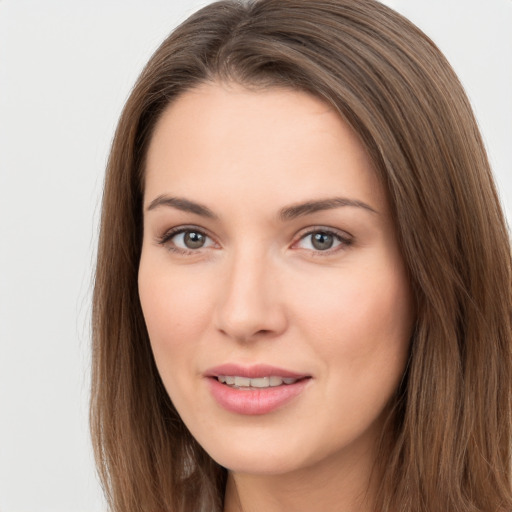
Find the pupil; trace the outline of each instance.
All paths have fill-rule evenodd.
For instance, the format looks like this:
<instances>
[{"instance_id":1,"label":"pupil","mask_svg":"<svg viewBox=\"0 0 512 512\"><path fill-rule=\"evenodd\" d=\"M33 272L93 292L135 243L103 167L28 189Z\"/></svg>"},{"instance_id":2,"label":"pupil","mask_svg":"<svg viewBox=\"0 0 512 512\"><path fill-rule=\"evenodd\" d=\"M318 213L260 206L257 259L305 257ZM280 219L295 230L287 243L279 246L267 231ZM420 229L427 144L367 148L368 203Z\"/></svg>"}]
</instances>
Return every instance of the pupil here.
<instances>
[{"instance_id":1,"label":"pupil","mask_svg":"<svg viewBox=\"0 0 512 512\"><path fill-rule=\"evenodd\" d=\"M205 238L201 233L195 232L186 232L184 238L184 242L187 247L191 249L195 249L199 248L203 246L205 242Z\"/></svg>"},{"instance_id":2,"label":"pupil","mask_svg":"<svg viewBox=\"0 0 512 512\"><path fill-rule=\"evenodd\" d=\"M316 249L321 250L326 250L332 247L333 243L333 235L326 233L319 232L314 234L312 238L312 244Z\"/></svg>"}]
</instances>

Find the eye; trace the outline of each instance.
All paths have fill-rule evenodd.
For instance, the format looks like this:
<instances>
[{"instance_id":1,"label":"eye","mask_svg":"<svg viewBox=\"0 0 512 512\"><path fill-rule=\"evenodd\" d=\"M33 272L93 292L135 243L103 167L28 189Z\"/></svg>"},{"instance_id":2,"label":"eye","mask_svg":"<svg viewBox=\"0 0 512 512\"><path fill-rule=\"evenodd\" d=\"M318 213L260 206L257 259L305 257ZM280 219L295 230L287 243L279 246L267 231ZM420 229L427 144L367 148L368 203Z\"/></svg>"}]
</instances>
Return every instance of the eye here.
<instances>
[{"instance_id":1,"label":"eye","mask_svg":"<svg viewBox=\"0 0 512 512\"><path fill-rule=\"evenodd\" d=\"M165 245L170 250L182 253L189 253L215 245L212 239L201 230L194 228L181 227L170 230L160 239L158 241L161 245Z\"/></svg>"},{"instance_id":2,"label":"eye","mask_svg":"<svg viewBox=\"0 0 512 512\"><path fill-rule=\"evenodd\" d=\"M302 236L296 244L296 247L317 252L326 252L351 245L352 239L347 235L324 229L319 229L317 230L311 231Z\"/></svg>"}]
</instances>

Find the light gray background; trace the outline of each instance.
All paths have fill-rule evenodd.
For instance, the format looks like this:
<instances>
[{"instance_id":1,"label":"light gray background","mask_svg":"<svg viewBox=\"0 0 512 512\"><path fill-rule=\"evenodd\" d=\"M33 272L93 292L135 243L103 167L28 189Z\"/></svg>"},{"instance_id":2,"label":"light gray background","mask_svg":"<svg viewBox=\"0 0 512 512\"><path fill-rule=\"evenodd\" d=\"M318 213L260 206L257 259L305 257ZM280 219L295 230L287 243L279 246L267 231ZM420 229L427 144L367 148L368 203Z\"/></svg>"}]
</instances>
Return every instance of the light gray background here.
<instances>
[{"instance_id":1,"label":"light gray background","mask_svg":"<svg viewBox=\"0 0 512 512\"><path fill-rule=\"evenodd\" d=\"M103 172L114 127L123 104L143 64L172 28L206 1L192 0L0 0L0 512L99 512L105 509L95 475L89 445L87 421L91 281ZM512 0L389 0L385 2L411 18L437 42L457 70L472 100L490 155L509 219L512 209Z\"/></svg>"}]
</instances>

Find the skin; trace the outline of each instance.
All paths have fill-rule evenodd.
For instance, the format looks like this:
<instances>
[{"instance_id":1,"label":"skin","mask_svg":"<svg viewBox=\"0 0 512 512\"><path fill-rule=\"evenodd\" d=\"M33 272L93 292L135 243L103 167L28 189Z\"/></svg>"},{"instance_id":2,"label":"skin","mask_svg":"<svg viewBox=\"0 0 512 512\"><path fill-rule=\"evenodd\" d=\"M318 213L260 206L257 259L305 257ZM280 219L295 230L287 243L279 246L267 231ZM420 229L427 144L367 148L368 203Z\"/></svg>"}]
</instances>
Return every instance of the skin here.
<instances>
[{"instance_id":1,"label":"skin","mask_svg":"<svg viewBox=\"0 0 512 512\"><path fill-rule=\"evenodd\" d=\"M276 88L253 92L235 84L208 83L185 93L167 108L157 125L148 150L144 200L144 238L139 273L140 298L156 362L167 391L187 427L214 460L229 469L225 508L227 512L336 510L341 512L370 511L376 475L372 471L387 406L404 373L413 321L411 292L385 193L357 136L327 104L306 93ZM226 411L212 396L204 376L206 369L228 362L243 364L265 363L311 376L301 393L284 406L267 414L252 416ZM282 208L335 197L348 199L347 204L280 218ZM168 235L170 229L182 226L205 234L203 247L188 249L183 235ZM163 196L184 199L206 206L215 217L203 216L200 211L183 211L183 203L154 202ZM313 244L311 233L334 232L331 249L323 250Z\"/></svg>"}]
</instances>

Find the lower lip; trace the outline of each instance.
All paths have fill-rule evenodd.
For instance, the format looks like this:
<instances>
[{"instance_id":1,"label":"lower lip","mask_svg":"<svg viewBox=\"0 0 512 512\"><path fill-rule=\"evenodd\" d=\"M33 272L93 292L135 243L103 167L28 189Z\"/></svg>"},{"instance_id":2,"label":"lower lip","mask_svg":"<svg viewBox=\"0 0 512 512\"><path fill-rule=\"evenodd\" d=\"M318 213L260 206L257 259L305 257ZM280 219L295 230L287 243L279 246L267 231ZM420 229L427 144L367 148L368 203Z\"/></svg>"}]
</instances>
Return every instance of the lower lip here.
<instances>
[{"instance_id":1,"label":"lower lip","mask_svg":"<svg viewBox=\"0 0 512 512\"><path fill-rule=\"evenodd\" d=\"M264 388L253 388L245 389L233 388L220 382L215 378L208 378L211 393L219 405L231 412L244 415L261 415L269 413L287 404L302 392L309 381L309 378L300 380L292 384L283 384L279 386Z\"/></svg>"}]
</instances>

